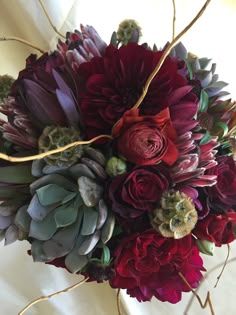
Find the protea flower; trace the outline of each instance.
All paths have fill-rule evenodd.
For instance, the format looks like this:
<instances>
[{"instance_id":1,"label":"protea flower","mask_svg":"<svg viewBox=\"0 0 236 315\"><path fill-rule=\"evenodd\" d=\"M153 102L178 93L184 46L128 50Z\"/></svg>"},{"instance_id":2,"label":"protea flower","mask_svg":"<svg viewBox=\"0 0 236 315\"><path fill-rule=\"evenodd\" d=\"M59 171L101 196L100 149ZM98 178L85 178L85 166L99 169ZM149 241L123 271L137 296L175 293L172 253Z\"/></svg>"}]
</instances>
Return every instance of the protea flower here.
<instances>
[{"instance_id":1,"label":"protea flower","mask_svg":"<svg viewBox=\"0 0 236 315\"><path fill-rule=\"evenodd\" d=\"M63 59L67 59L67 60L75 72L79 67L82 63L90 61L93 57L100 57L104 55L107 46L105 42L101 38L97 32L93 27L88 25L86 26L80 25L81 32L76 29L74 33L68 32L66 35L66 41L65 43L59 40L57 47L58 51Z\"/></svg>"},{"instance_id":2,"label":"protea flower","mask_svg":"<svg viewBox=\"0 0 236 315\"><path fill-rule=\"evenodd\" d=\"M52 73L48 73L44 70L40 69L40 75L38 76L36 71L32 74L30 78L23 78L18 80L14 87L14 94L15 98L8 98L1 107L0 110L6 116L6 120L1 120L1 129L5 138L25 150L37 150L38 146L38 139L43 132L44 128L50 126L73 127L78 130L80 130L82 125L77 102L73 92L68 86L60 74L56 70L52 70Z\"/></svg>"}]
</instances>

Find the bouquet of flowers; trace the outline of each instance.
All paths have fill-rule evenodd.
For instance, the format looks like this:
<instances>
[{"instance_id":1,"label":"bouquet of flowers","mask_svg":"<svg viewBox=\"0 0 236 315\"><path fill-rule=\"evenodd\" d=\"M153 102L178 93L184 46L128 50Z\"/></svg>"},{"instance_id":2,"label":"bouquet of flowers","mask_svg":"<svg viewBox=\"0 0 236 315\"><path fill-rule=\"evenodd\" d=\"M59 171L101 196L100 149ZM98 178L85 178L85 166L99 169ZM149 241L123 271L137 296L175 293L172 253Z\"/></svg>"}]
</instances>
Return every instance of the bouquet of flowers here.
<instances>
[{"instance_id":1,"label":"bouquet of flowers","mask_svg":"<svg viewBox=\"0 0 236 315\"><path fill-rule=\"evenodd\" d=\"M162 58L165 50L139 43L141 32L139 25L133 20L125 20L120 25L118 31L113 33L109 44L105 43L92 26L82 26L80 31L68 32L65 41L60 40L55 51L40 56L30 55L26 61L26 67L22 70L1 104L0 112L6 117L0 121L1 138L0 183L0 234L6 245L18 240L28 240L33 260L65 268L72 273L84 275L90 281L109 281L112 288L126 289L128 294L140 301L148 301L155 297L161 301L180 302L182 293L197 287L205 271L201 254L213 255L214 247L229 243L235 240L234 228L236 221L236 103L225 97L228 93L223 90L227 83L218 80L215 63L209 67L211 59L194 56L180 43L174 46L156 74L150 79L150 75Z\"/></svg>"}]
</instances>

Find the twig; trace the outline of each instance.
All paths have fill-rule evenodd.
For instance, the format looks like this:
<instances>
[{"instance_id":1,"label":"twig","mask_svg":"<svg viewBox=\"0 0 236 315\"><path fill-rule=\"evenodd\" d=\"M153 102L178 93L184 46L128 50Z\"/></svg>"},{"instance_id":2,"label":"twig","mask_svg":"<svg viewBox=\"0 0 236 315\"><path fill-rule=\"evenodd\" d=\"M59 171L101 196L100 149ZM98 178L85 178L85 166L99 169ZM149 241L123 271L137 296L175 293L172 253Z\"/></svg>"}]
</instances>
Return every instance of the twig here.
<instances>
[{"instance_id":1,"label":"twig","mask_svg":"<svg viewBox=\"0 0 236 315\"><path fill-rule=\"evenodd\" d=\"M176 7L175 0L172 0L173 6L173 15L172 30L172 41L174 40L175 36L175 29L176 15Z\"/></svg>"},{"instance_id":2,"label":"twig","mask_svg":"<svg viewBox=\"0 0 236 315\"><path fill-rule=\"evenodd\" d=\"M182 280L188 287L197 299L202 309L203 308L204 310L209 303L211 314L211 315L215 315L213 307L210 296L210 292L208 290L207 295L207 296L204 303L202 301L199 295L193 290L191 286L181 272L179 272L179 275Z\"/></svg>"},{"instance_id":3,"label":"twig","mask_svg":"<svg viewBox=\"0 0 236 315\"><path fill-rule=\"evenodd\" d=\"M159 71L166 58L171 50L184 34L191 28L204 12L211 1L212 0L207 0L201 9L195 17L184 29L184 30L179 33L171 43L167 46L163 52L162 56L159 61L157 65L153 71L150 75L144 87L143 92L140 97L136 103L133 107L133 109L137 108L140 106L148 91L148 89L152 81Z\"/></svg>"},{"instance_id":4,"label":"twig","mask_svg":"<svg viewBox=\"0 0 236 315\"><path fill-rule=\"evenodd\" d=\"M118 315L123 315L121 314L120 301L120 289L118 289L117 294L117 305Z\"/></svg>"},{"instance_id":5,"label":"twig","mask_svg":"<svg viewBox=\"0 0 236 315\"><path fill-rule=\"evenodd\" d=\"M230 252L230 247L228 243L227 245L227 249L228 249L226 258L221 271L217 278L216 284L215 284L214 288L216 288L221 277L227 264L229 258Z\"/></svg>"},{"instance_id":6,"label":"twig","mask_svg":"<svg viewBox=\"0 0 236 315\"><path fill-rule=\"evenodd\" d=\"M199 291L200 288L204 281L208 278L210 274L219 268L223 265L223 269L224 268L225 262L223 263L221 263L217 265L208 272L207 273L203 280L201 281L199 285L195 291L195 292ZM193 295L190 299L184 312L184 315L188 315L187 314L193 302L194 298L194 297ZM236 257L234 258L233 258L227 261L227 264L229 264L236 261Z\"/></svg>"},{"instance_id":7,"label":"twig","mask_svg":"<svg viewBox=\"0 0 236 315\"><path fill-rule=\"evenodd\" d=\"M43 296L37 299L30 303L22 310L18 313L18 315L22 315L30 308L34 305L42 301L47 300L54 297L64 293L66 293L75 289L80 286L88 280L88 276L87 278L85 278L79 282L65 289L52 294L47 296Z\"/></svg>"},{"instance_id":8,"label":"twig","mask_svg":"<svg viewBox=\"0 0 236 315\"><path fill-rule=\"evenodd\" d=\"M66 36L65 36L61 33L60 33L52 22L50 17L44 5L41 0L38 0L48 20L51 26L56 33L60 36L64 38L66 38Z\"/></svg>"},{"instance_id":9,"label":"twig","mask_svg":"<svg viewBox=\"0 0 236 315\"><path fill-rule=\"evenodd\" d=\"M110 135L100 135L98 136L86 141L77 141L66 145L62 147L38 154L30 156L22 157L17 157L9 156L3 153L0 153L0 159L6 160L12 162L23 162L30 161L34 160L41 159L52 154L58 153L66 150L72 147L80 145L85 145L90 144L96 141L97 140L104 138L112 139L114 138Z\"/></svg>"},{"instance_id":10,"label":"twig","mask_svg":"<svg viewBox=\"0 0 236 315\"><path fill-rule=\"evenodd\" d=\"M44 50L29 42L21 38L16 37L12 37L12 36L10 37L0 37L0 41L17 41L22 43L28 46L37 50L41 53L44 54L45 52Z\"/></svg>"}]
</instances>

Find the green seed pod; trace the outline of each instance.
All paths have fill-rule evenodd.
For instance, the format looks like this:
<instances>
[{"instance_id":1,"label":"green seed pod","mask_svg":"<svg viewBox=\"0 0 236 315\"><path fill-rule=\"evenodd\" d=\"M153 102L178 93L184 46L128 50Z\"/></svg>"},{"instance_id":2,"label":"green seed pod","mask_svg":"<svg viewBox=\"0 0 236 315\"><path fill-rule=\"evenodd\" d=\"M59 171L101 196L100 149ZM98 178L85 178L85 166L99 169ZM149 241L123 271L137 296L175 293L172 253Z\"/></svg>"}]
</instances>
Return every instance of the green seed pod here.
<instances>
[{"instance_id":1,"label":"green seed pod","mask_svg":"<svg viewBox=\"0 0 236 315\"><path fill-rule=\"evenodd\" d=\"M196 244L200 252L207 255L213 256L214 251L215 247L215 244L212 242L208 240L197 239L196 242Z\"/></svg>"},{"instance_id":2,"label":"green seed pod","mask_svg":"<svg viewBox=\"0 0 236 315\"><path fill-rule=\"evenodd\" d=\"M106 171L109 176L114 177L115 177L122 174L126 172L127 168L126 162L121 159L117 157L113 156L108 161L106 167Z\"/></svg>"},{"instance_id":3,"label":"green seed pod","mask_svg":"<svg viewBox=\"0 0 236 315\"><path fill-rule=\"evenodd\" d=\"M141 35L141 29L137 22L135 20L131 19L125 19L127 20L123 20L119 25L117 33L117 40L124 45L126 45L130 42L138 42L139 38Z\"/></svg>"}]
</instances>

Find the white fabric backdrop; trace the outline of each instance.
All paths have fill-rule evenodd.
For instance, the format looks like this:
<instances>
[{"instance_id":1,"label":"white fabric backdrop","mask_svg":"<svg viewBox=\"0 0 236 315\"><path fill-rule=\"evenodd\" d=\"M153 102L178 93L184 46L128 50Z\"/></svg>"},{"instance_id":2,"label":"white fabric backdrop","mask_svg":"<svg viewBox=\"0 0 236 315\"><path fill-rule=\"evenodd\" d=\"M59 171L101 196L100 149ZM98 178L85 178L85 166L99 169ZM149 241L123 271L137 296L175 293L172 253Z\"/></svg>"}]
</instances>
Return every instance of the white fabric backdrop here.
<instances>
[{"instance_id":1,"label":"white fabric backdrop","mask_svg":"<svg viewBox=\"0 0 236 315\"><path fill-rule=\"evenodd\" d=\"M116 2L109 0L43 0L54 23L62 33L79 27L80 23L93 25L105 40L109 41L112 31L116 29L120 21L125 18L136 18L142 27L143 39L151 44L156 42L158 46L162 46L171 39L172 21L172 0L152 0L120 0ZM62 289L78 281L78 277L72 275L61 269L37 263L33 264L26 252L29 247L27 243L18 242L7 247L0 243L0 315L15 315L30 301L42 295L49 294ZM184 44L193 52L203 57L213 57L218 64L217 68L221 79L231 83L228 89L236 97L235 61L235 49L234 34L236 27L236 0L213 0L207 11L183 40ZM0 36L19 36L46 50L53 47L58 37L48 23L46 18L41 10L37 0L0 0ZM104 315L117 314L116 303L116 292L106 284L100 285L90 283L84 285L73 292L57 297L49 302L43 302L29 310L26 314L38 315L77 315L81 314L92 315ZM122 291L122 303L128 315L164 315L169 314L182 315L192 294L185 294L182 302L174 306L169 304L156 301L141 304L130 298ZM232 279L236 279L236 271L235 262L228 265L217 288L212 290L212 297L217 315L225 314L234 315L234 294L235 288ZM34 50L17 42L0 42L0 74L8 73L16 77L19 70L23 68L25 59ZM205 1L176 0L177 10L177 31L181 30L192 18ZM203 256L208 270L224 260L226 255L226 247L217 249L214 258ZM207 280L200 292L204 299L207 288L213 288L219 269L211 275L211 281ZM195 301L187 315L202 315L209 314L209 309L202 310ZM234 243L231 253L231 259L236 253L236 247Z\"/></svg>"}]
</instances>

